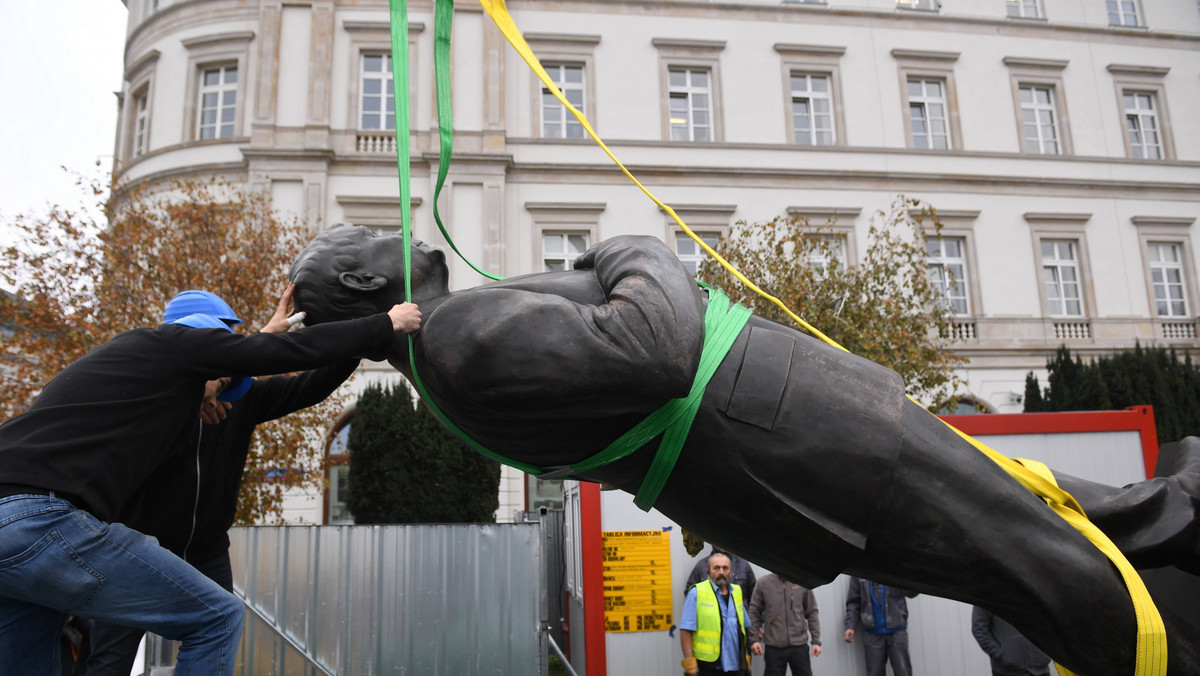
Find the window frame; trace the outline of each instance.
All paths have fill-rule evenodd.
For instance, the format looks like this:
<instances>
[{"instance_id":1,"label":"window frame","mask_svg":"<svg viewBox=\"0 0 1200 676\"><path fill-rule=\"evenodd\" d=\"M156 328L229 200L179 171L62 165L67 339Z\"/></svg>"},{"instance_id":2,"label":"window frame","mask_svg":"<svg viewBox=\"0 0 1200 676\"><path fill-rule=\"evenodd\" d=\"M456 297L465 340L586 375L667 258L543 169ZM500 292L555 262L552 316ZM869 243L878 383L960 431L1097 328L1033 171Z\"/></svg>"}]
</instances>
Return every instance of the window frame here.
<instances>
[{"instance_id":1,"label":"window frame","mask_svg":"<svg viewBox=\"0 0 1200 676\"><path fill-rule=\"evenodd\" d=\"M822 229L821 235L840 238L845 246L843 264L848 266L857 264L856 220L861 213L861 207L832 207L790 206L785 210L789 218L805 219L810 227Z\"/></svg>"},{"instance_id":2,"label":"window frame","mask_svg":"<svg viewBox=\"0 0 1200 676\"><path fill-rule=\"evenodd\" d=\"M962 150L962 135L956 83L954 75L954 65L960 56L960 52L949 52L897 49L892 49L891 54L897 63L906 143L907 148L914 150L941 152ZM945 93L945 101L949 141L947 149L927 148L916 148L914 140L908 84L911 79L938 80L942 82Z\"/></svg>"},{"instance_id":3,"label":"window frame","mask_svg":"<svg viewBox=\"0 0 1200 676\"><path fill-rule=\"evenodd\" d=\"M125 90L129 94L121 99L122 109L127 99L130 103L129 109L121 111L125 118L122 123L123 135L119 147L119 154L126 164L142 159L150 150L150 135L153 118L153 101L152 96L155 90L155 77L157 66L161 53L157 50L151 50L128 68L124 77L125 82L129 83ZM146 106L144 118L145 122L142 132L143 148L141 153L135 154L138 129L138 118L137 103L140 98L144 99Z\"/></svg>"},{"instance_id":4,"label":"window frame","mask_svg":"<svg viewBox=\"0 0 1200 676\"><path fill-rule=\"evenodd\" d=\"M966 298L969 311L965 314L954 314L955 320L960 320L979 317L984 314L982 297L980 286L979 267L975 249L975 238L974 227L980 212L979 210L938 210L936 216L941 225L940 234L942 238L954 238L962 240L963 256L965 271ZM927 226L927 239L935 239L936 237ZM921 211L909 212L915 217L920 215Z\"/></svg>"},{"instance_id":5,"label":"window frame","mask_svg":"<svg viewBox=\"0 0 1200 676\"><path fill-rule=\"evenodd\" d=\"M324 525L353 525L354 521L352 513L348 522L340 520L336 522L331 522L331 511L336 491L336 481L333 475L335 468L349 467L350 459L348 445L345 452L334 452L334 446L343 430L347 430L347 438L355 413L355 407L352 403L335 421L325 439L324 462L325 485L323 489L323 499L322 520ZM339 500L341 504L345 505L345 500Z\"/></svg>"},{"instance_id":6,"label":"window frame","mask_svg":"<svg viewBox=\"0 0 1200 676\"><path fill-rule=\"evenodd\" d=\"M931 12L940 12L941 4L940 0L895 0L895 7L899 10Z\"/></svg>"},{"instance_id":7,"label":"window frame","mask_svg":"<svg viewBox=\"0 0 1200 676\"><path fill-rule=\"evenodd\" d=\"M1108 26L1114 28L1138 28L1145 27L1144 15L1144 11L1140 4L1140 0L1105 0L1106 9L1106 13L1109 19ZM1127 1L1133 5L1133 17L1136 23L1112 23L1113 14L1110 8L1110 4L1116 3L1119 16L1125 16L1120 7L1123 1Z\"/></svg>"},{"instance_id":8,"label":"window frame","mask_svg":"<svg viewBox=\"0 0 1200 676\"><path fill-rule=\"evenodd\" d=\"M809 45L803 44L775 43L774 49L780 55L785 127L787 135L787 145L795 147L822 147L847 145L845 127L840 70L840 60L846 51L844 46ZM833 140L831 144L813 144L809 146L797 143L793 107L793 91L790 82L794 74L827 76L829 83Z\"/></svg>"},{"instance_id":9,"label":"window frame","mask_svg":"<svg viewBox=\"0 0 1200 676\"><path fill-rule=\"evenodd\" d=\"M560 65L577 65L583 68L583 106L581 111L595 130L599 129L598 112L595 103L595 49L602 39L600 35L532 32L525 35L526 40L543 64ZM530 92L530 136L534 138L545 138L557 141L575 142L588 140L586 132L581 140L564 137L548 137L543 134L542 82L532 70L529 74ZM563 114L570 119L575 118L563 107Z\"/></svg>"},{"instance_id":10,"label":"window frame","mask_svg":"<svg viewBox=\"0 0 1200 676\"><path fill-rule=\"evenodd\" d=\"M1190 239L1190 229L1197 219L1190 217L1134 216L1130 219L1137 231L1138 241L1142 259L1148 305L1148 315L1153 321L1170 322L1182 321L1196 318L1198 313L1196 303L1200 301L1200 287L1198 287L1194 254ZM1187 306L1185 316L1163 315L1157 314L1151 263L1148 250L1150 244L1172 244L1180 247L1184 298Z\"/></svg>"},{"instance_id":11,"label":"window frame","mask_svg":"<svg viewBox=\"0 0 1200 676\"><path fill-rule=\"evenodd\" d=\"M1060 213L1026 212L1024 218L1030 226L1031 239L1042 317L1048 320L1057 320L1090 322L1096 312L1096 303L1092 282L1092 273L1086 231L1086 225L1093 214L1087 213ZM1051 314L1046 290L1041 246L1043 240L1070 241L1075 244L1077 274L1080 291L1081 315Z\"/></svg>"},{"instance_id":12,"label":"window frame","mask_svg":"<svg viewBox=\"0 0 1200 676\"><path fill-rule=\"evenodd\" d=\"M1025 20L1046 20L1042 0L1005 0L1006 10L1006 17L1010 19ZM1032 15L1025 14L1023 8L1030 5L1034 6ZM1018 11L1015 15L1012 11L1014 7L1018 7Z\"/></svg>"},{"instance_id":13,"label":"window frame","mask_svg":"<svg viewBox=\"0 0 1200 676\"><path fill-rule=\"evenodd\" d=\"M725 139L720 64L720 56L727 42L721 40L697 40L666 38L653 38L651 42L658 52L659 62L661 125L662 140L669 143L722 143ZM669 83L671 70L679 68L701 70L707 70L709 74L710 117L712 138L707 141L672 141L670 111L671 88Z\"/></svg>"},{"instance_id":14,"label":"window frame","mask_svg":"<svg viewBox=\"0 0 1200 676\"><path fill-rule=\"evenodd\" d=\"M185 139L185 144L242 142L246 140L244 123L247 103L246 96L249 89L247 82L250 75L249 62L249 46L255 35L251 30L211 35L183 40L182 44L188 52L188 78L181 139ZM234 132L232 137L219 137L203 140L199 138L200 124L200 95L204 71L217 67L227 67L232 65L237 68L238 76L234 89L235 95Z\"/></svg>"},{"instance_id":15,"label":"window frame","mask_svg":"<svg viewBox=\"0 0 1200 676\"><path fill-rule=\"evenodd\" d=\"M1176 159L1172 129L1164 79L1171 68L1122 64L1109 64L1106 69L1112 74L1114 86L1122 140L1127 158L1139 161L1168 161ZM1133 149L1129 139L1124 101L1125 91L1135 91L1152 94L1155 102L1162 154L1160 158L1138 158L1133 156Z\"/></svg>"},{"instance_id":16,"label":"window frame","mask_svg":"<svg viewBox=\"0 0 1200 676\"><path fill-rule=\"evenodd\" d=\"M669 204L671 208L682 221L699 236L715 235L719 238L728 234L737 206L736 204L696 204ZM664 221L663 239L683 264L687 268L687 263L680 255L677 245L677 236L689 237L668 213L660 208ZM697 246L697 277L700 264L706 259L706 253Z\"/></svg>"},{"instance_id":17,"label":"window frame","mask_svg":"<svg viewBox=\"0 0 1200 676\"><path fill-rule=\"evenodd\" d=\"M357 83L358 95L357 99L358 107L358 114L355 119L355 127L356 131L373 132L390 131L395 132L394 73L394 66L390 49L384 52L379 52L372 50L360 50L357 55L360 62L358 70L359 78ZM363 117L367 114L364 106L365 100L368 95L365 90L367 81L376 79L385 84L378 95L381 99L381 109L376 113L380 118L379 126L372 128L365 127ZM366 70L366 60L373 57L382 57L381 68L388 64L392 65L391 69L380 70L378 77L368 74L374 72ZM392 110L393 124L391 128L386 127L386 120L388 116L386 104L390 99L393 103Z\"/></svg>"},{"instance_id":18,"label":"window frame","mask_svg":"<svg viewBox=\"0 0 1200 676\"><path fill-rule=\"evenodd\" d=\"M1008 67L1011 86L1017 134L1018 152L1027 155L1053 155L1046 153L1035 153L1027 149L1025 141L1023 112L1024 108L1020 98L1020 90L1022 86L1044 87L1052 89L1053 101L1053 109L1056 119L1055 129L1058 136L1059 152L1055 155L1066 156L1074 154L1072 135L1070 131L1069 114L1066 100L1063 73L1069 62L1065 60L1058 60L1009 56L1003 58L1003 63Z\"/></svg>"},{"instance_id":19,"label":"window frame","mask_svg":"<svg viewBox=\"0 0 1200 676\"><path fill-rule=\"evenodd\" d=\"M368 227L381 234L388 232L398 232L402 221L401 208L395 198L387 198L376 196L337 195L335 199L342 211L340 222ZM410 222L414 231L418 230L418 212L423 200L421 196L411 195L410 200Z\"/></svg>"},{"instance_id":20,"label":"window frame","mask_svg":"<svg viewBox=\"0 0 1200 676\"><path fill-rule=\"evenodd\" d=\"M380 53L391 55L392 47L389 21L344 21L342 27L350 39L350 52L348 81L352 86L346 87L347 123L347 150L356 150L358 134L395 134L395 130L366 130L361 127L362 74L363 56L367 54ZM421 73L420 54L417 43L419 35L425 28L423 23L409 21L407 45L410 73ZM410 134L417 132L418 107L422 102L419 97L421 90L417 77L410 76L409 87L409 124Z\"/></svg>"},{"instance_id":21,"label":"window frame","mask_svg":"<svg viewBox=\"0 0 1200 676\"><path fill-rule=\"evenodd\" d=\"M586 236L589 247L599 242L599 218L606 208L606 203L600 202L591 203L551 202L526 202L524 206L532 220L529 247L532 262L527 268L529 272L544 272L545 265L543 241L546 234L582 234Z\"/></svg>"}]
</instances>

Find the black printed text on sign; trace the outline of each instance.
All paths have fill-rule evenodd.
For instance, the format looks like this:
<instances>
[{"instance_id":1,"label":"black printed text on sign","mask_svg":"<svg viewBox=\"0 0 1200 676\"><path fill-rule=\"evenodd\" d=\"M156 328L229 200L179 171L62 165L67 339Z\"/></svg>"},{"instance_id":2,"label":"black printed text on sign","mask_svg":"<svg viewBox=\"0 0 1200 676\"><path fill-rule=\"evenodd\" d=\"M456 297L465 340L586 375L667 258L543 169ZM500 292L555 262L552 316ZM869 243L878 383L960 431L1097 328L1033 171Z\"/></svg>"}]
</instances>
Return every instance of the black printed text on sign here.
<instances>
[{"instance_id":1,"label":"black printed text on sign","mask_svg":"<svg viewBox=\"0 0 1200 676\"><path fill-rule=\"evenodd\" d=\"M603 571L606 631L613 632L666 631L673 625L673 605L668 531L608 531L603 533Z\"/></svg>"}]
</instances>

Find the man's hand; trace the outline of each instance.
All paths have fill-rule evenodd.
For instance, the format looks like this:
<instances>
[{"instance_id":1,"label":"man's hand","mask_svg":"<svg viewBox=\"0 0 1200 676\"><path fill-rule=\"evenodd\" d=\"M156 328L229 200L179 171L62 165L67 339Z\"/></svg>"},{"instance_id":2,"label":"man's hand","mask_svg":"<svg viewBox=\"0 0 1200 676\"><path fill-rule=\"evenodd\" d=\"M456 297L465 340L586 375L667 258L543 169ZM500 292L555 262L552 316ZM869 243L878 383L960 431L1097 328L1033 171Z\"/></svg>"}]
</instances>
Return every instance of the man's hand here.
<instances>
[{"instance_id":1,"label":"man's hand","mask_svg":"<svg viewBox=\"0 0 1200 676\"><path fill-rule=\"evenodd\" d=\"M685 674L697 674L699 673L697 661L694 657L688 657L683 659L681 663Z\"/></svg>"},{"instance_id":2,"label":"man's hand","mask_svg":"<svg viewBox=\"0 0 1200 676\"><path fill-rule=\"evenodd\" d=\"M228 410L232 407L232 403L220 401L216 398L228 385L231 380L227 377L206 382L204 395L200 408L200 419L206 424L217 424L226 418Z\"/></svg>"},{"instance_id":3,"label":"man's hand","mask_svg":"<svg viewBox=\"0 0 1200 676\"><path fill-rule=\"evenodd\" d=\"M291 328L292 323L288 321L289 313L289 307L291 303L295 287L294 283L289 283L279 300L275 312L265 325L259 331L263 333L285 333Z\"/></svg>"},{"instance_id":4,"label":"man's hand","mask_svg":"<svg viewBox=\"0 0 1200 676\"><path fill-rule=\"evenodd\" d=\"M412 303L395 304L388 312L389 317L391 318L394 332L402 333L412 333L418 330L421 320L421 314L417 306Z\"/></svg>"},{"instance_id":5,"label":"man's hand","mask_svg":"<svg viewBox=\"0 0 1200 676\"><path fill-rule=\"evenodd\" d=\"M816 657L820 655L822 651L821 645L814 644L812 645L811 656Z\"/></svg>"},{"instance_id":6,"label":"man's hand","mask_svg":"<svg viewBox=\"0 0 1200 676\"><path fill-rule=\"evenodd\" d=\"M846 629L843 638L845 642L849 643L853 642L855 633L855 629Z\"/></svg>"},{"instance_id":7,"label":"man's hand","mask_svg":"<svg viewBox=\"0 0 1200 676\"><path fill-rule=\"evenodd\" d=\"M756 641L751 644L751 652L755 655L763 655L763 647L761 642Z\"/></svg>"}]
</instances>

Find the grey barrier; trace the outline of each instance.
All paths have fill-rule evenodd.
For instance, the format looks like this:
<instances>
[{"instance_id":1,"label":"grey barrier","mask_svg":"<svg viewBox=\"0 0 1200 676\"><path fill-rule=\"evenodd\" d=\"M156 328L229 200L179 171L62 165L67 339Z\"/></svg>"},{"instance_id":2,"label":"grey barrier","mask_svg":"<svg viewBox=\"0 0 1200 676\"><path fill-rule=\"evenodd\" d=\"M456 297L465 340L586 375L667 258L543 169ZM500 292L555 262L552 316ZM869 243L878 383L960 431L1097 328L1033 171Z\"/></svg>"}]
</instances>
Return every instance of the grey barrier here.
<instances>
[{"instance_id":1,"label":"grey barrier","mask_svg":"<svg viewBox=\"0 0 1200 676\"><path fill-rule=\"evenodd\" d=\"M518 674L539 675L547 673L546 588L541 523L508 524L241 527L230 530L235 592L244 598L248 611L239 654L238 675L354 676L380 674L430 675ZM155 645L160 661L175 651Z\"/></svg>"}]
</instances>

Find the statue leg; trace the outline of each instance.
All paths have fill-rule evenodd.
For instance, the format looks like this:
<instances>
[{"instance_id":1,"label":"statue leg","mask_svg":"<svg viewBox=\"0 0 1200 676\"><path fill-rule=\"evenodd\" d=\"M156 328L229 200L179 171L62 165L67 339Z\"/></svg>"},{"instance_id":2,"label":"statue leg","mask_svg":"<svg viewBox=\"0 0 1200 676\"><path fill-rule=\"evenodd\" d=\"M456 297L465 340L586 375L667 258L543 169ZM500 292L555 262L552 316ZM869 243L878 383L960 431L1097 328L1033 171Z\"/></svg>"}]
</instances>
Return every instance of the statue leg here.
<instances>
[{"instance_id":1,"label":"statue leg","mask_svg":"<svg viewBox=\"0 0 1200 676\"><path fill-rule=\"evenodd\" d=\"M1117 571L1098 549L990 460L920 408L911 404L905 412L905 437L889 490L882 515L870 532L863 557L847 572L918 591L980 605L1005 618L1055 659L1076 672L1090 676L1127 675L1133 670L1136 641L1135 616L1127 590ZM1164 612L1169 642L1169 674L1200 674L1199 636Z\"/></svg>"},{"instance_id":2,"label":"statue leg","mask_svg":"<svg viewBox=\"0 0 1200 676\"><path fill-rule=\"evenodd\" d=\"M1055 472L1055 478L1063 489L1075 496L1091 520L1106 533L1137 568L1153 568L1171 565L1200 576L1200 439L1189 437L1169 448L1173 453L1167 474L1119 488L1092 482Z\"/></svg>"}]
</instances>

